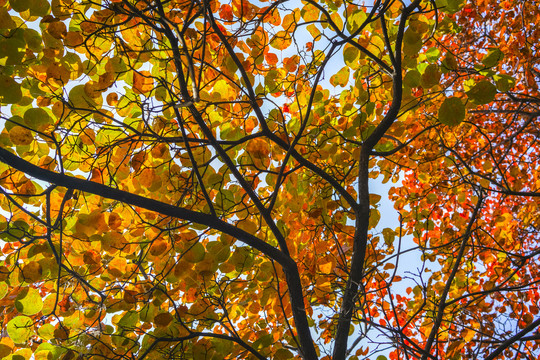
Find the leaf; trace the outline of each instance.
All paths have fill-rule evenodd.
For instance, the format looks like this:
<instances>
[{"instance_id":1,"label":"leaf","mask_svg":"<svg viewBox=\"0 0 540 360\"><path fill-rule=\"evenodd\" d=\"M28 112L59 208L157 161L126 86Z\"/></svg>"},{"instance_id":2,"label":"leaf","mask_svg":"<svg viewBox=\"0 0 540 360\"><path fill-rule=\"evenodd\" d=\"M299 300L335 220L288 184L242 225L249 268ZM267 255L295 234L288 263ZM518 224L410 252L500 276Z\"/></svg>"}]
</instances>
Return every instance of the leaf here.
<instances>
[{"instance_id":1,"label":"leaf","mask_svg":"<svg viewBox=\"0 0 540 360\"><path fill-rule=\"evenodd\" d=\"M497 92L497 88L490 81L484 80L475 84L470 90L466 92L467 96L473 101L478 104L486 104L494 100L495 96Z\"/></svg>"},{"instance_id":2,"label":"leaf","mask_svg":"<svg viewBox=\"0 0 540 360\"><path fill-rule=\"evenodd\" d=\"M55 328L52 324L48 323L44 324L38 328L38 334L42 339L46 340L50 340L54 339L54 332Z\"/></svg>"},{"instance_id":3,"label":"leaf","mask_svg":"<svg viewBox=\"0 0 540 360\"><path fill-rule=\"evenodd\" d=\"M290 351L286 349L280 348L282 349L278 349L274 355L274 359L280 360L284 360L293 359L294 357L293 353Z\"/></svg>"},{"instance_id":4,"label":"leaf","mask_svg":"<svg viewBox=\"0 0 540 360\"><path fill-rule=\"evenodd\" d=\"M33 323L32 319L27 316L17 316L10 320L7 325L6 328L8 336L12 339L14 343L19 344L25 343L33 334Z\"/></svg>"},{"instance_id":5,"label":"leaf","mask_svg":"<svg viewBox=\"0 0 540 360\"><path fill-rule=\"evenodd\" d=\"M166 241L162 240L156 240L158 241L154 241L150 247L149 252L152 256L158 256L162 254L166 251L168 247L168 243Z\"/></svg>"},{"instance_id":6,"label":"leaf","mask_svg":"<svg viewBox=\"0 0 540 360\"><path fill-rule=\"evenodd\" d=\"M442 124L450 126L456 126L460 124L464 120L466 111L465 110L465 106L460 98L454 97L450 97L445 99L438 111L438 119Z\"/></svg>"},{"instance_id":7,"label":"leaf","mask_svg":"<svg viewBox=\"0 0 540 360\"><path fill-rule=\"evenodd\" d=\"M16 27L16 23L15 22L11 17L5 7L1 8L0 9L0 29L12 29Z\"/></svg>"},{"instance_id":8,"label":"leaf","mask_svg":"<svg viewBox=\"0 0 540 360\"><path fill-rule=\"evenodd\" d=\"M350 75L350 68L348 67L343 67L340 71L330 77L330 83L334 86L339 86L344 87L348 84Z\"/></svg>"},{"instance_id":9,"label":"leaf","mask_svg":"<svg viewBox=\"0 0 540 360\"><path fill-rule=\"evenodd\" d=\"M205 258L205 254L206 252L205 247L200 243L198 242L189 248L188 252L184 255L183 259L191 263L197 263L201 261Z\"/></svg>"},{"instance_id":10,"label":"leaf","mask_svg":"<svg viewBox=\"0 0 540 360\"><path fill-rule=\"evenodd\" d=\"M428 89L429 89L439 84L441 73L439 69L439 66L435 64L429 64L425 69L421 76L421 84L423 88Z\"/></svg>"},{"instance_id":11,"label":"leaf","mask_svg":"<svg viewBox=\"0 0 540 360\"><path fill-rule=\"evenodd\" d=\"M9 290L9 289L8 285L4 282L0 282L0 300L4 298L7 294Z\"/></svg>"},{"instance_id":12,"label":"leaf","mask_svg":"<svg viewBox=\"0 0 540 360\"><path fill-rule=\"evenodd\" d=\"M285 31L278 31L275 36L274 36L270 42L271 46L278 50L284 50L288 48L291 44L292 40L289 33Z\"/></svg>"},{"instance_id":13,"label":"leaf","mask_svg":"<svg viewBox=\"0 0 540 360\"><path fill-rule=\"evenodd\" d=\"M407 71L403 80L404 84L412 88L415 87L419 87L421 84L421 74L416 70L415 69Z\"/></svg>"},{"instance_id":14,"label":"leaf","mask_svg":"<svg viewBox=\"0 0 540 360\"><path fill-rule=\"evenodd\" d=\"M491 48L488 52L482 59L482 63L483 63L485 67L489 68L494 67L503 59L504 55L500 49L498 48Z\"/></svg>"},{"instance_id":15,"label":"leaf","mask_svg":"<svg viewBox=\"0 0 540 360\"><path fill-rule=\"evenodd\" d=\"M154 89L154 80L149 71L138 71L133 73L133 89L135 93L140 94L147 94Z\"/></svg>"},{"instance_id":16,"label":"leaf","mask_svg":"<svg viewBox=\"0 0 540 360\"><path fill-rule=\"evenodd\" d=\"M26 287L17 295L15 302L15 307L20 314L27 315L33 315L38 313L43 309L43 304L41 296L38 290L30 287Z\"/></svg>"},{"instance_id":17,"label":"leaf","mask_svg":"<svg viewBox=\"0 0 540 360\"><path fill-rule=\"evenodd\" d=\"M352 13L347 19L347 24L346 22L347 29L351 34L357 31L367 18L367 14L362 10L356 10L352 12Z\"/></svg>"},{"instance_id":18,"label":"leaf","mask_svg":"<svg viewBox=\"0 0 540 360\"><path fill-rule=\"evenodd\" d=\"M34 141L34 137L31 131L31 130L28 129L24 127L16 125L9 131L9 137L11 141L12 141L14 145L23 145L21 146L29 145Z\"/></svg>"},{"instance_id":19,"label":"leaf","mask_svg":"<svg viewBox=\"0 0 540 360\"><path fill-rule=\"evenodd\" d=\"M24 114L24 120L25 124L32 128L38 129L38 130L42 131L46 129L48 125L52 125L53 122L52 119L46 111L41 108L29 108Z\"/></svg>"},{"instance_id":20,"label":"leaf","mask_svg":"<svg viewBox=\"0 0 540 360\"><path fill-rule=\"evenodd\" d=\"M438 8L439 8L443 11L450 14L453 14L459 11L464 4L464 0L437 0L436 3Z\"/></svg>"},{"instance_id":21,"label":"leaf","mask_svg":"<svg viewBox=\"0 0 540 360\"><path fill-rule=\"evenodd\" d=\"M86 109L87 110L93 110L99 108L101 102L97 99L90 97L86 94L84 85L77 85L70 90L69 95L69 100L70 106L79 112L83 114L87 113Z\"/></svg>"},{"instance_id":22,"label":"leaf","mask_svg":"<svg viewBox=\"0 0 540 360\"><path fill-rule=\"evenodd\" d=\"M14 11L19 12L19 13L28 10L31 4L31 1L29 0L10 0L10 5Z\"/></svg>"},{"instance_id":23,"label":"leaf","mask_svg":"<svg viewBox=\"0 0 540 360\"><path fill-rule=\"evenodd\" d=\"M154 324L155 324L159 327L166 327L173 321L173 317L170 313L166 312L167 313L161 313L155 316L154 320Z\"/></svg>"},{"instance_id":24,"label":"leaf","mask_svg":"<svg viewBox=\"0 0 540 360\"><path fill-rule=\"evenodd\" d=\"M359 56L360 52L359 51L356 47L352 46L346 46L344 50L343 55L345 62L349 67L354 68L355 68L354 64L357 60Z\"/></svg>"},{"instance_id":25,"label":"leaf","mask_svg":"<svg viewBox=\"0 0 540 360\"><path fill-rule=\"evenodd\" d=\"M31 261L26 264L23 268L22 273L25 280L27 282L31 283L39 281L41 279L43 271L40 263L36 261Z\"/></svg>"},{"instance_id":26,"label":"leaf","mask_svg":"<svg viewBox=\"0 0 540 360\"><path fill-rule=\"evenodd\" d=\"M0 74L0 102L4 104L13 104L19 102L22 98L22 92L19 84L13 79L9 76Z\"/></svg>"},{"instance_id":27,"label":"leaf","mask_svg":"<svg viewBox=\"0 0 540 360\"><path fill-rule=\"evenodd\" d=\"M516 80L512 77L508 75L504 74L498 74L493 77L495 81L497 90L502 93L507 92L513 89L516 83Z\"/></svg>"},{"instance_id":28,"label":"leaf","mask_svg":"<svg viewBox=\"0 0 540 360\"><path fill-rule=\"evenodd\" d=\"M379 210L372 208L370 211L369 224L370 228L373 228L377 226L381 217Z\"/></svg>"}]
</instances>

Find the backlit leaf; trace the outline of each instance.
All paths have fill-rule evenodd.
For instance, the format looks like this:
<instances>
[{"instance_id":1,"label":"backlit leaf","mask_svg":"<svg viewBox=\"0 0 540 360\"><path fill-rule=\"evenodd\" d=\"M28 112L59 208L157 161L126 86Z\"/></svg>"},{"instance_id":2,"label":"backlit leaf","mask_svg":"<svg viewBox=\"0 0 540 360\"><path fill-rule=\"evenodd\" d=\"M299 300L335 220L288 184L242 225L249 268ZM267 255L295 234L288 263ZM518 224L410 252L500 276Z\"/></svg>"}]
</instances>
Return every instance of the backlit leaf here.
<instances>
[{"instance_id":1,"label":"backlit leaf","mask_svg":"<svg viewBox=\"0 0 540 360\"><path fill-rule=\"evenodd\" d=\"M477 83L468 91L467 90L467 95L470 99L479 104L486 104L494 100L497 90L495 86L490 81L484 80Z\"/></svg>"},{"instance_id":2,"label":"backlit leaf","mask_svg":"<svg viewBox=\"0 0 540 360\"><path fill-rule=\"evenodd\" d=\"M8 323L6 328L8 336L12 339L14 343L18 344L25 343L32 335L34 331L33 323L32 319L27 316L16 316L15 318L11 319Z\"/></svg>"},{"instance_id":3,"label":"backlit leaf","mask_svg":"<svg viewBox=\"0 0 540 360\"><path fill-rule=\"evenodd\" d=\"M17 296L15 303L15 307L19 313L26 315L33 315L39 313L43 307L43 304L41 296L38 290L30 287L27 287L22 290Z\"/></svg>"},{"instance_id":4,"label":"backlit leaf","mask_svg":"<svg viewBox=\"0 0 540 360\"><path fill-rule=\"evenodd\" d=\"M450 97L445 99L440 108L438 112L438 120L442 123L449 126L456 126L460 124L464 120L466 112L465 110L465 106L460 98L454 97Z\"/></svg>"}]
</instances>

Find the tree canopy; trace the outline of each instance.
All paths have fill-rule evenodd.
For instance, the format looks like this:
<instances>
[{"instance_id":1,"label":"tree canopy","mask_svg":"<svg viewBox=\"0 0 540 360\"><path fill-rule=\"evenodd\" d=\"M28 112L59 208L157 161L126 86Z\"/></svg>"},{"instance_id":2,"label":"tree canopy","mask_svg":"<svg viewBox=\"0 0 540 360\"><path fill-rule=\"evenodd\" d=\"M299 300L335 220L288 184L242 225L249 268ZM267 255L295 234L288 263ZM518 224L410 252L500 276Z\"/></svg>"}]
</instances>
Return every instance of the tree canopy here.
<instances>
[{"instance_id":1,"label":"tree canopy","mask_svg":"<svg viewBox=\"0 0 540 360\"><path fill-rule=\"evenodd\" d=\"M378 359L536 359L540 353L540 147L540 45L540 4L535 0L381 0L367 1L329 0L0 0L0 305L2 328L0 357L8 359ZM374 191L379 183L392 184L389 193ZM384 211L390 200L397 212Z\"/></svg>"}]
</instances>

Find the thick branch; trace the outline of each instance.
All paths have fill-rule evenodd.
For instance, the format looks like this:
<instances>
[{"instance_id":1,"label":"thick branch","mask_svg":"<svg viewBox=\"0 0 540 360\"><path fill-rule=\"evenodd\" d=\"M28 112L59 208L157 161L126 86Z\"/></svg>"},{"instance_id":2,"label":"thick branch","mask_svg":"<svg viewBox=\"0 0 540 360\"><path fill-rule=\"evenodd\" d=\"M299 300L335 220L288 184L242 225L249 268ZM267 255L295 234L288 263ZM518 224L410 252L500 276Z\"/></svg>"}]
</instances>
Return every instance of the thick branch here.
<instances>
[{"instance_id":1,"label":"thick branch","mask_svg":"<svg viewBox=\"0 0 540 360\"><path fill-rule=\"evenodd\" d=\"M395 47L395 68L393 72L393 100L388 111L374 131L366 140L362 146L359 159L358 180L359 212L357 212L353 250L349 275L341 306L335 338L335 345L333 353L333 360L343 360L346 355L349 330L356 300L363 276L363 271L368 239L370 207L369 198L369 161L372 149L395 121L398 115L402 100L401 49L406 23L409 15L420 2L420 0L416 0L405 9L401 16Z\"/></svg>"},{"instance_id":2,"label":"thick branch","mask_svg":"<svg viewBox=\"0 0 540 360\"><path fill-rule=\"evenodd\" d=\"M117 189L101 184L50 171L39 167L27 161L22 159L3 148L0 148L0 160L10 166L34 178L71 189L74 189L106 198L119 201L172 217L208 226L208 227L229 235L260 251L262 253L278 262L286 271L296 266L294 262L282 252L249 233L211 215L175 206Z\"/></svg>"}]
</instances>

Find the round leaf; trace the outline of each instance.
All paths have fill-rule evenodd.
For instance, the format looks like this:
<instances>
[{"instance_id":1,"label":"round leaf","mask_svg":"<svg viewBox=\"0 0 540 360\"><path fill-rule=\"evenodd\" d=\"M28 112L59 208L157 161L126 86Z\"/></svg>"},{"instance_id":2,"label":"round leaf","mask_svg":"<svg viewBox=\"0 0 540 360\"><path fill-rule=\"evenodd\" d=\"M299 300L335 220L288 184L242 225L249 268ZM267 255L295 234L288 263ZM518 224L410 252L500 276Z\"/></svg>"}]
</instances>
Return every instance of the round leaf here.
<instances>
[{"instance_id":1,"label":"round leaf","mask_svg":"<svg viewBox=\"0 0 540 360\"><path fill-rule=\"evenodd\" d=\"M438 66L434 64L429 64L426 68L424 72L421 77L421 83L423 88L427 89L431 88L439 83L441 75L441 73Z\"/></svg>"},{"instance_id":2,"label":"round leaf","mask_svg":"<svg viewBox=\"0 0 540 360\"><path fill-rule=\"evenodd\" d=\"M196 243L196 244L192 246L188 252L186 253L184 257L186 261L193 263L197 263L203 260L205 256L205 250L204 246L200 243Z\"/></svg>"},{"instance_id":3,"label":"round leaf","mask_svg":"<svg viewBox=\"0 0 540 360\"><path fill-rule=\"evenodd\" d=\"M418 71L413 69L408 71L407 72L403 80L404 84L412 88L420 86L421 82L421 75Z\"/></svg>"},{"instance_id":4,"label":"round leaf","mask_svg":"<svg viewBox=\"0 0 540 360\"><path fill-rule=\"evenodd\" d=\"M34 138L31 131L29 129L19 126L14 126L9 132L9 136L14 145L21 145L23 146L31 144Z\"/></svg>"},{"instance_id":5,"label":"round leaf","mask_svg":"<svg viewBox=\"0 0 540 360\"><path fill-rule=\"evenodd\" d=\"M349 66L354 66L354 63L357 59L359 54L359 50L352 46L350 46L345 48L343 56L344 56L345 63Z\"/></svg>"},{"instance_id":6,"label":"round leaf","mask_svg":"<svg viewBox=\"0 0 540 360\"><path fill-rule=\"evenodd\" d=\"M30 4L29 8L31 16L42 16L40 17L46 16L49 12L50 8L49 1L45 0L30 0Z\"/></svg>"},{"instance_id":7,"label":"round leaf","mask_svg":"<svg viewBox=\"0 0 540 360\"><path fill-rule=\"evenodd\" d=\"M485 80L478 83L472 88L467 92L468 97L476 103L481 104L485 104L490 102L494 100L497 90L495 86L490 82Z\"/></svg>"},{"instance_id":8,"label":"round leaf","mask_svg":"<svg viewBox=\"0 0 540 360\"><path fill-rule=\"evenodd\" d=\"M29 339L33 332L33 323L32 319L26 316L18 316L9 321L6 328L8 335L14 342L19 344L24 343Z\"/></svg>"},{"instance_id":9,"label":"round leaf","mask_svg":"<svg viewBox=\"0 0 540 360\"><path fill-rule=\"evenodd\" d=\"M169 325L172 321L173 320L173 316L169 313L167 312L165 313L161 313L155 316L154 320L154 324L155 324L160 327L165 327Z\"/></svg>"},{"instance_id":10,"label":"round leaf","mask_svg":"<svg viewBox=\"0 0 540 360\"><path fill-rule=\"evenodd\" d=\"M54 339L54 334L55 328L52 324L48 323L46 324L45 324L38 329L38 334L41 338L45 340L49 340Z\"/></svg>"},{"instance_id":11,"label":"round leaf","mask_svg":"<svg viewBox=\"0 0 540 360\"><path fill-rule=\"evenodd\" d=\"M500 49L496 48L493 48L489 50L488 54L486 54L482 60L482 62L486 67L490 68L496 66L499 62L504 56L504 55Z\"/></svg>"},{"instance_id":12,"label":"round leaf","mask_svg":"<svg viewBox=\"0 0 540 360\"><path fill-rule=\"evenodd\" d=\"M503 92L503 93L509 91L514 87L516 82L514 78L508 75L502 74L498 75L496 75L493 77L496 83L496 87L498 91Z\"/></svg>"},{"instance_id":13,"label":"round leaf","mask_svg":"<svg viewBox=\"0 0 540 360\"><path fill-rule=\"evenodd\" d=\"M464 120L465 116L465 107L463 103L460 98L454 97L450 97L445 99L439 110L438 114L438 118L440 122L446 125L451 126L455 126L460 124Z\"/></svg>"},{"instance_id":14,"label":"round leaf","mask_svg":"<svg viewBox=\"0 0 540 360\"><path fill-rule=\"evenodd\" d=\"M14 10L17 12L22 12L28 10L31 4L30 5L31 1L29 0L10 0L10 4L13 10Z\"/></svg>"},{"instance_id":15,"label":"round leaf","mask_svg":"<svg viewBox=\"0 0 540 360\"><path fill-rule=\"evenodd\" d=\"M24 120L26 124L32 128L37 129L42 129L52 122L51 118L47 112L41 108L29 108L24 114Z\"/></svg>"},{"instance_id":16,"label":"round leaf","mask_svg":"<svg viewBox=\"0 0 540 360\"><path fill-rule=\"evenodd\" d=\"M30 262L24 266L22 271L24 278L25 281L29 283L37 282L41 279L43 271L42 267L39 262L33 261Z\"/></svg>"},{"instance_id":17,"label":"round leaf","mask_svg":"<svg viewBox=\"0 0 540 360\"><path fill-rule=\"evenodd\" d=\"M80 112L81 110L85 109L89 109L91 110L99 108L100 102L98 102L99 99L94 99L88 96L84 90L84 85L78 85L73 87L69 93L69 97L70 105Z\"/></svg>"},{"instance_id":18,"label":"round leaf","mask_svg":"<svg viewBox=\"0 0 540 360\"><path fill-rule=\"evenodd\" d=\"M33 315L38 313L43 309L43 304L40 293L37 289L31 288L24 288L17 296L15 302L15 307L19 313L26 315Z\"/></svg>"},{"instance_id":19,"label":"round leaf","mask_svg":"<svg viewBox=\"0 0 540 360\"><path fill-rule=\"evenodd\" d=\"M20 101L22 97L22 93L19 84L13 79L9 76L4 75L0 75L0 103L8 104L12 104L16 103Z\"/></svg>"}]
</instances>

